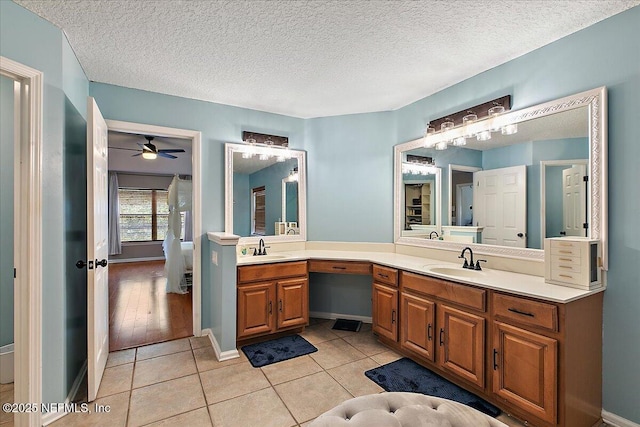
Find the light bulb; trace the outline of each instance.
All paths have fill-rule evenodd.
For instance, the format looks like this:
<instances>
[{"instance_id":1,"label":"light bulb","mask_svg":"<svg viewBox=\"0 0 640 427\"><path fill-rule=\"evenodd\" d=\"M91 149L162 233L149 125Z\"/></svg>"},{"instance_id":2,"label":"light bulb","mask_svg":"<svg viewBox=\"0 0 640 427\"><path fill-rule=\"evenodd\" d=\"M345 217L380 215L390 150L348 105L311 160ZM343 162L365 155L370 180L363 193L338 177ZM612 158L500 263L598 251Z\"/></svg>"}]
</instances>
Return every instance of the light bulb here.
<instances>
[{"instance_id":1,"label":"light bulb","mask_svg":"<svg viewBox=\"0 0 640 427\"><path fill-rule=\"evenodd\" d=\"M478 132L476 137L478 141L486 141L491 139L491 132L487 130L483 130L485 131Z\"/></svg>"},{"instance_id":2,"label":"light bulb","mask_svg":"<svg viewBox=\"0 0 640 427\"><path fill-rule=\"evenodd\" d=\"M438 150L446 150L447 148L447 141L441 141L435 145L435 149Z\"/></svg>"},{"instance_id":3,"label":"light bulb","mask_svg":"<svg viewBox=\"0 0 640 427\"><path fill-rule=\"evenodd\" d=\"M517 124L515 123L511 124L510 124L502 126L501 131L502 134L505 135L511 135L517 133L518 129Z\"/></svg>"},{"instance_id":4,"label":"light bulb","mask_svg":"<svg viewBox=\"0 0 640 427\"><path fill-rule=\"evenodd\" d=\"M153 160L157 158L157 154L155 152L151 152L145 151L142 153L142 157L145 159L149 160Z\"/></svg>"},{"instance_id":5,"label":"light bulb","mask_svg":"<svg viewBox=\"0 0 640 427\"><path fill-rule=\"evenodd\" d=\"M466 145L466 141L465 137L458 137L453 140L453 145L456 146L462 146Z\"/></svg>"}]
</instances>

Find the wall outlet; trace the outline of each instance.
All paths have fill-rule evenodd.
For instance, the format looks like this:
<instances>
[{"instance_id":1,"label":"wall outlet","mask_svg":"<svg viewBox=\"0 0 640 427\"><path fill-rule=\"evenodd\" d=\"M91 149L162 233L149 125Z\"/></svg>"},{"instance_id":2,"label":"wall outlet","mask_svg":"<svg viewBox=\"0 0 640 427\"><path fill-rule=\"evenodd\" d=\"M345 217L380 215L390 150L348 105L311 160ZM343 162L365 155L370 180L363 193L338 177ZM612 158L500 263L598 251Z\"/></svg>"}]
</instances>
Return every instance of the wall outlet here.
<instances>
[{"instance_id":1,"label":"wall outlet","mask_svg":"<svg viewBox=\"0 0 640 427\"><path fill-rule=\"evenodd\" d=\"M212 251L211 256L211 260L214 265L218 265L218 252L216 251Z\"/></svg>"}]
</instances>

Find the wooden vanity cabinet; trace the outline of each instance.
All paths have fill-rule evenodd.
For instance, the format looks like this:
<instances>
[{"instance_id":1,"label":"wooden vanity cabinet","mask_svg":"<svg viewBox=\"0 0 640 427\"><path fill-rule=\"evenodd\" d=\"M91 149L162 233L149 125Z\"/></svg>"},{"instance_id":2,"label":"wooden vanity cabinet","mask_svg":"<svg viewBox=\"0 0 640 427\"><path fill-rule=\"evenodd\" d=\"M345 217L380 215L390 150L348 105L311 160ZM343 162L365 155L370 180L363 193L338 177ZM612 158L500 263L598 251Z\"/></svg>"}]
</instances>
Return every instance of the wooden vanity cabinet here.
<instances>
[{"instance_id":1,"label":"wooden vanity cabinet","mask_svg":"<svg viewBox=\"0 0 640 427\"><path fill-rule=\"evenodd\" d=\"M372 269L373 282L372 295L372 328L373 332L393 342L397 342L398 338L398 271L392 268L373 264Z\"/></svg>"},{"instance_id":2,"label":"wooden vanity cabinet","mask_svg":"<svg viewBox=\"0 0 640 427\"><path fill-rule=\"evenodd\" d=\"M244 266L238 266L237 303L237 336L239 340L265 335L305 326L308 324L308 278L306 261L298 262L280 263Z\"/></svg>"},{"instance_id":3,"label":"wooden vanity cabinet","mask_svg":"<svg viewBox=\"0 0 640 427\"><path fill-rule=\"evenodd\" d=\"M401 295L401 332L400 343L401 347L412 352L430 362L436 363L438 367L482 389L485 387L485 347L486 295L487 291L434 278L406 272L400 274Z\"/></svg>"}]
</instances>

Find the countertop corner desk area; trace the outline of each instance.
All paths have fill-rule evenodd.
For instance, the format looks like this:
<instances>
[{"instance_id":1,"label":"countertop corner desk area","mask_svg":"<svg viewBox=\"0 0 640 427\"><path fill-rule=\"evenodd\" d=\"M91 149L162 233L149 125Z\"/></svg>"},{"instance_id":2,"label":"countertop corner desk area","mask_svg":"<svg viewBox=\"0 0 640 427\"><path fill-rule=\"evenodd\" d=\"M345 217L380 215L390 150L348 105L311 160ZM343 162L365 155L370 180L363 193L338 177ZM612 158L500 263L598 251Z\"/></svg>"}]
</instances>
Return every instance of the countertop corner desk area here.
<instances>
[{"instance_id":1,"label":"countertop corner desk area","mask_svg":"<svg viewBox=\"0 0 640 427\"><path fill-rule=\"evenodd\" d=\"M305 250L292 252L273 253L269 257L251 256L239 257L237 271L237 337L238 345L302 330L309 321L309 273L357 274L371 276L372 296L372 330L382 343L533 425L542 426L593 426L601 422L602 322L603 287L587 291L544 283L544 278L486 268L482 271L464 270L458 265L436 260L394 253L320 250Z\"/></svg>"}]
</instances>

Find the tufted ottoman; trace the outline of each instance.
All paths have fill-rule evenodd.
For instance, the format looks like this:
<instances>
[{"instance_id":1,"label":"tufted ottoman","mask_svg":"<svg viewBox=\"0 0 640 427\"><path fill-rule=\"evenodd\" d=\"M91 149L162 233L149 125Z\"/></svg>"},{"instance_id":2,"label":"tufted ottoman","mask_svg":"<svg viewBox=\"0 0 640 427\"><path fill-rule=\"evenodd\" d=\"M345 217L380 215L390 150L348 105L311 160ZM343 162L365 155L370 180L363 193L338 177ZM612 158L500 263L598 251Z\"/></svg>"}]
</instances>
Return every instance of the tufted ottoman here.
<instances>
[{"instance_id":1,"label":"tufted ottoman","mask_svg":"<svg viewBox=\"0 0 640 427\"><path fill-rule=\"evenodd\" d=\"M455 401L414 393L392 392L362 396L348 400L321 415L308 426L311 427L338 427L342 426L359 427L501 427L507 427L505 424L479 411Z\"/></svg>"}]
</instances>

